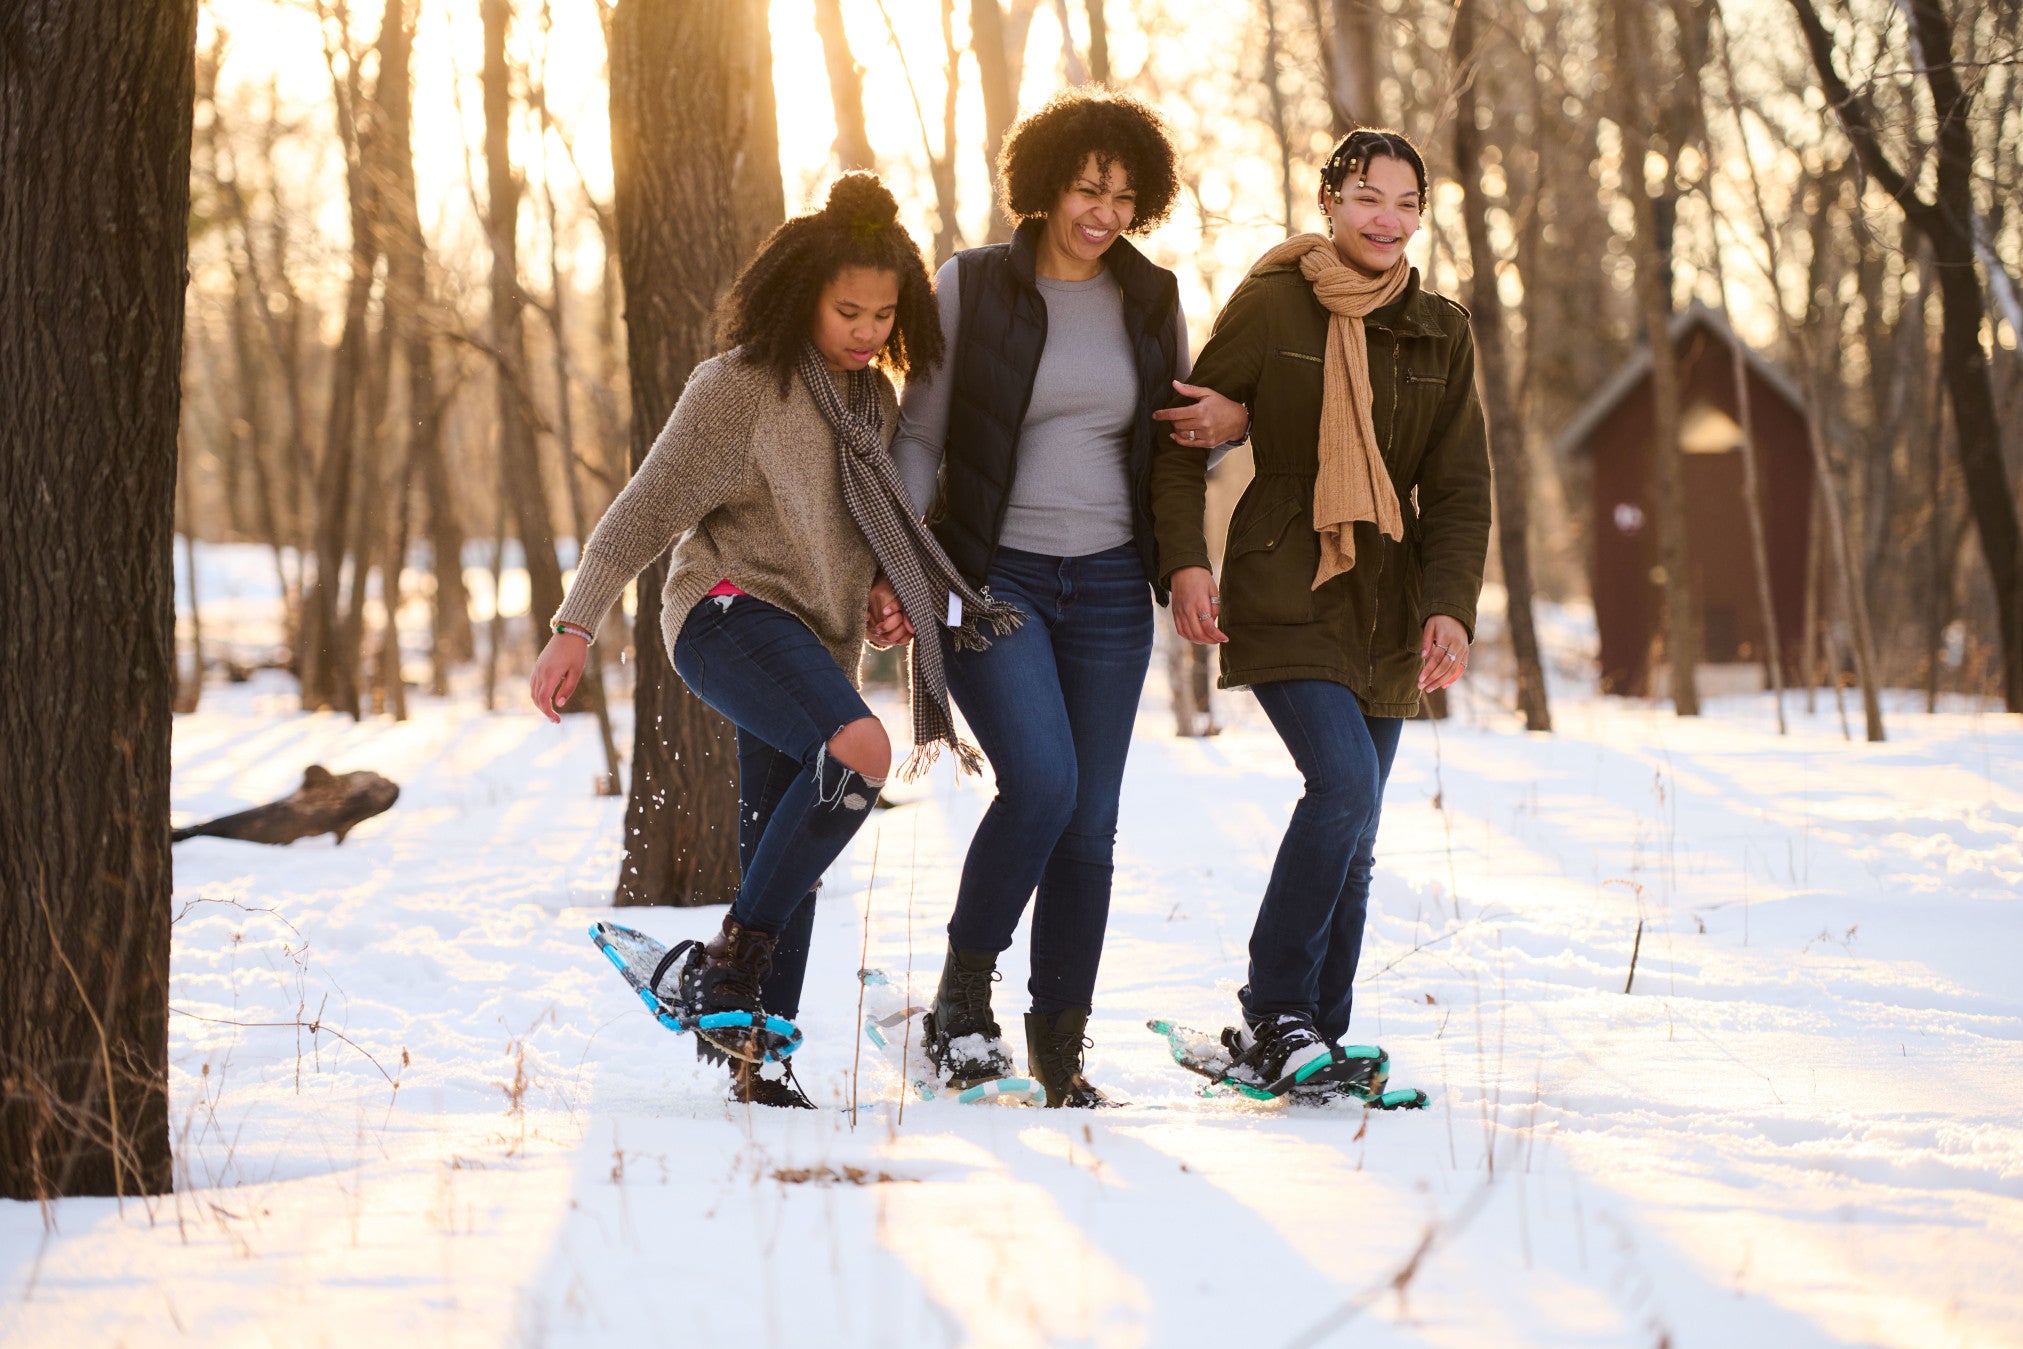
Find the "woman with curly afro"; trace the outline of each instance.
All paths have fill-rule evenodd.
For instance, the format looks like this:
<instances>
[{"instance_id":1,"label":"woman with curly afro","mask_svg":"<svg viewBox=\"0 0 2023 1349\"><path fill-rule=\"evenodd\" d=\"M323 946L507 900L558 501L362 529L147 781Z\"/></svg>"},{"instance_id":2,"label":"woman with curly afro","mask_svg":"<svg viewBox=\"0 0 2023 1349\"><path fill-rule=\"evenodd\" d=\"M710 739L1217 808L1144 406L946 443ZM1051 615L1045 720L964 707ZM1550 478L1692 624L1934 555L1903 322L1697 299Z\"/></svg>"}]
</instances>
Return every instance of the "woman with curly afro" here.
<instances>
[{"instance_id":1,"label":"woman with curly afro","mask_svg":"<svg viewBox=\"0 0 2023 1349\"><path fill-rule=\"evenodd\" d=\"M1001 199L1017 227L1011 242L959 252L935 278L948 351L939 362L924 361L908 384L894 453L916 505L965 579L1022 613L1024 625L986 650L952 651L949 688L995 771L997 793L975 832L962 872L940 984L924 1028L924 1046L940 1074L958 1086L1007 1075L1013 1066L990 1005L997 964L1035 891L1026 1036L1030 1069L1052 1106L1099 1106L1107 1099L1083 1074L1085 1034L1107 922L1121 779L1152 646L1155 563L1149 492L1154 417L1178 392L1200 400L1160 414L1199 453L1242 436L1248 413L1230 399L1182 384L1190 354L1175 278L1125 241L1165 220L1178 190L1174 147L1160 116L1136 98L1089 86L1064 92L1011 129L998 160Z\"/></svg>"},{"instance_id":2,"label":"woman with curly afro","mask_svg":"<svg viewBox=\"0 0 2023 1349\"><path fill-rule=\"evenodd\" d=\"M596 526L532 677L533 701L552 721L578 684L598 622L642 567L674 548L662 595L663 636L676 670L696 695L737 726L741 886L719 933L707 945L685 944L650 980L656 994L690 1014L737 1013L753 1030L698 1035L698 1052L730 1056L734 1100L807 1107L790 1070L779 1080L758 1073L758 1026L797 1016L818 880L865 821L890 768L890 741L857 690L862 643L904 644L918 631L910 692L918 766L944 746L973 761L977 752L957 739L948 708L939 625L959 605L957 645L987 645L982 628L1006 629L1017 617L965 582L916 517L889 455L898 403L888 375L940 357L944 342L925 267L889 193L872 174L848 173L835 183L822 210L787 221L765 241L726 295L720 324L725 353L698 364L648 457Z\"/></svg>"}]
</instances>

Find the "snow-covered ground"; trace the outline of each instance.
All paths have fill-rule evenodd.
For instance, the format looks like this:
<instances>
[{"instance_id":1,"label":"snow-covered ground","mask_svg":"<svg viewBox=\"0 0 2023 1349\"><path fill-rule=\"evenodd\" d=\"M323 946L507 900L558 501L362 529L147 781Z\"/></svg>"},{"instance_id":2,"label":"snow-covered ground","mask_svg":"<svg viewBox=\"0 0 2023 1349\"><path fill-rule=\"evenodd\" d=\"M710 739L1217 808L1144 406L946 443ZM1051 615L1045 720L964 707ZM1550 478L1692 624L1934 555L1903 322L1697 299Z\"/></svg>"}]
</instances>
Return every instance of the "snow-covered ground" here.
<instances>
[{"instance_id":1,"label":"snow-covered ground","mask_svg":"<svg viewBox=\"0 0 2023 1349\"><path fill-rule=\"evenodd\" d=\"M527 709L415 697L407 724L298 714L287 677L214 687L176 729L174 803L179 823L285 794L307 764L380 770L403 785L399 805L350 836L275 849L200 838L177 848L172 1101L179 1193L147 1203L0 1204L0 1344L877 1344L2005 1345L2023 1338L2023 720L1961 708L1934 716L1893 704L1886 745L1845 742L1828 700L1779 740L1767 697L1717 701L1699 722L1562 687L1552 736L1527 736L1484 696L1443 725L1410 724L1388 798L1355 1033L1390 1049L1395 1083L1426 1088L1430 1111L1372 1115L1201 1099L1143 1023L1156 1014L1212 1029L1229 1020L1253 910L1298 779L1248 696L1222 696L1219 738L1177 741L1155 672L1125 785L1116 899L1091 1034L1090 1076L1130 1106L1101 1114L907 1101L890 1064L856 1036L859 953L928 997L964 847L990 789L943 766L875 818L824 889L798 1063L821 1112L751 1111L722 1102L720 1077L645 1014L584 935L609 901L624 803L590 794L601 758L586 718L552 728ZM628 910L618 918L668 939L712 929L722 910ZM1007 958L998 1010L1015 1037L1023 1003L1023 937Z\"/></svg>"}]
</instances>

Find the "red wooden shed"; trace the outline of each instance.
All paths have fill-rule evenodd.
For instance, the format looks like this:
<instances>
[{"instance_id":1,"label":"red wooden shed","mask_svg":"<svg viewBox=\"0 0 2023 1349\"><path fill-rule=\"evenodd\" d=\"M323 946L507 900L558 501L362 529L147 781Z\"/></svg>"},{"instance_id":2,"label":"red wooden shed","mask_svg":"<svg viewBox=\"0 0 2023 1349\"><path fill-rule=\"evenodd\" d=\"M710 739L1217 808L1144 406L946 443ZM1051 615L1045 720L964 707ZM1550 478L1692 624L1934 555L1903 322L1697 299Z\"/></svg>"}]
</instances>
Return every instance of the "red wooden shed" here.
<instances>
[{"instance_id":1,"label":"red wooden shed","mask_svg":"<svg viewBox=\"0 0 2023 1349\"><path fill-rule=\"evenodd\" d=\"M1584 457L1591 466L1591 586L1599 634L1602 691L1631 697L1658 694L1652 675L1666 664L1661 623L1663 574L1658 562L1650 487L1652 419L1649 347L1644 346L1608 379L1562 431L1557 445L1562 455ZM1697 303L1672 317L1669 337L1679 363L1683 476L1688 552L1704 638L1702 659L1708 666L1765 667L1767 625L1760 609L1745 505L1740 410L1733 377L1733 354L1740 341L1719 314ZM1813 473L1804 400L1790 378L1745 345L1741 345L1760 477L1772 594L1787 679L1798 669Z\"/></svg>"}]
</instances>

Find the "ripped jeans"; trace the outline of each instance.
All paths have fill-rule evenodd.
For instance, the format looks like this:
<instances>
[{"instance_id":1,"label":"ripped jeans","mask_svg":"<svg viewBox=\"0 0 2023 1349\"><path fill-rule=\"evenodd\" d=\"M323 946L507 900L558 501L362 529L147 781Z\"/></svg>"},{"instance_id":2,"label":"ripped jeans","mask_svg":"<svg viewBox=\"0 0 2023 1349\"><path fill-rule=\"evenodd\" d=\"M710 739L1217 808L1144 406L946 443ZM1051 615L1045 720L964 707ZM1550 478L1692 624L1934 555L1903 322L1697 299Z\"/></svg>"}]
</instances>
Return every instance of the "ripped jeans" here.
<instances>
[{"instance_id":1,"label":"ripped jeans","mask_svg":"<svg viewBox=\"0 0 2023 1349\"><path fill-rule=\"evenodd\" d=\"M690 611L673 650L675 669L694 693L737 727L739 782L739 846L742 882L731 912L742 924L778 935L772 972L761 989L767 1011L791 1019L797 1014L814 913L814 892L823 874L869 817L882 782L867 779L828 754L827 743L843 726L872 715L855 687L817 637L799 619L753 596L707 597Z\"/></svg>"}]
</instances>

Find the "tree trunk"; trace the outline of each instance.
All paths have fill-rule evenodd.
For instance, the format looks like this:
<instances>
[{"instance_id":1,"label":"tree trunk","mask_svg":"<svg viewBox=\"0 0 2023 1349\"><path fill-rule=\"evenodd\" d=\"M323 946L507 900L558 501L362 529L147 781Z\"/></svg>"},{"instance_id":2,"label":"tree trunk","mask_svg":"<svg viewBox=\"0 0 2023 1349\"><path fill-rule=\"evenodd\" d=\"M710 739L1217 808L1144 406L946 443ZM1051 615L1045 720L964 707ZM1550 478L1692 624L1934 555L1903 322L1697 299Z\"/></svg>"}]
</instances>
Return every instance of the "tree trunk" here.
<instances>
[{"instance_id":1,"label":"tree trunk","mask_svg":"<svg viewBox=\"0 0 2023 1349\"><path fill-rule=\"evenodd\" d=\"M1686 533L1682 455L1679 443L1680 399L1676 359L1670 339L1671 295L1669 249L1660 235L1658 205L1647 189L1643 169L1650 151L1649 116L1638 91L1652 86L1642 12L1634 4L1613 5L1613 85L1618 102L1617 118L1622 144L1622 190L1633 206L1636 291L1651 358L1652 420L1649 479L1660 568L1663 573L1666 657L1670 675L1670 695L1678 716L1699 715L1696 677L1701 648L1699 615L1695 603Z\"/></svg>"},{"instance_id":2,"label":"tree trunk","mask_svg":"<svg viewBox=\"0 0 2023 1349\"><path fill-rule=\"evenodd\" d=\"M1337 138L1360 127L1383 124L1380 93L1381 45L1380 10L1369 0L1328 0L1330 15L1321 47L1333 135ZM1320 0L1314 0L1317 32L1321 30L1318 15Z\"/></svg>"},{"instance_id":3,"label":"tree trunk","mask_svg":"<svg viewBox=\"0 0 2023 1349\"><path fill-rule=\"evenodd\" d=\"M614 13L611 41L611 117L616 211L627 308L633 468L643 462L692 369L711 352L710 315L750 249L784 216L766 6L759 0L725 0L705 6L682 0L622 0ZM671 669L661 633L660 595L667 566L659 560L639 576L636 628L635 738L617 905L726 903L737 889L735 742L731 726L687 692Z\"/></svg>"},{"instance_id":4,"label":"tree trunk","mask_svg":"<svg viewBox=\"0 0 2023 1349\"><path fill-rule=\"evenodd\" d=\"M358 651L346 646L338 612L338 592L350 523L359 398L366 371L368 310L377 262L376 236L372 226L370 191L356 120L363 99L358 71L359 53L349 47L347 35L347 71L341 80L328 50L340 145L345 153L351 244L343 329L333 362L323 457L317 475L315 547L316 567L305 598L299 665L303 709L333 708L358 718Z\"/></svg>"},{"instance_id":5,"label":"tree trunk","mask_svg":"<svg viewBox=\"0 0 2023 1349\"><path fill-rule=\"evenodd\" d=\"M533 393L527 372L523 319L524 299L517 274L517 228L521 186L510 159L511 88L505 48L511 16L511 0L482 0L484 34L483 93L488 202L487 229L491 251L490 300L499 460L515 531L521 542L530 591L530 618L537 651L549 618L562 604L563 594L550 513L534 430L527 413Z\"/></svg>"},{"instance_id":6,"label":"tree trunk","mask_svg":"<svg viewBox=\"0 0 2023 1349\"><path fill-rule=\"evenodd\" d=\"M1292 172L1292 145L1286 104L1280 81L1281 45L1275 0L1260 0L1265 31L1265 65L1262 73L1266 91L1269 123L1278 155L1283 228L1288 235L1294 234L1295 200Z\"/></svg>"},{"instance_id":7,"label":"tree trunk","mask_svg":"<svg viewBox=\"0 0 2023 1349\"><path fill-rule=\"evenodd\" d=\"M1107 85L1112 82L1107 29L1103 0L1085 0L1090 38L1088 55L1089 77L1094 83Z\"/></svg>"},{"instance_id":8,"label":"tree trunk","mask_svg":"<svg viewBox=\"0 0 2023 1349\"><path fill-rule=\"evenodd\" d=\"M171 873L168 834L174 631L172 548L187 254L197 5L191 0L135 5L99 0L12 0L0 16L0 157L8 207L0 210L0 504L0 585L9 617L0 657L7 695L0 708L0 1076L0 1198L164 1193L172 1182L167 1101Z\"/></svg>"},{"instance_id":9,"label":"tree trunk","mask_svg":"<svg viewBox=\"0 0 2023 1349\"><path fill-rule=\"evenodd\" d=\"M876 170L875 156L868 138L863 96L863 69L857 62L850 47L843 15L842 0L814 0L815 23L824 54L837 130L834 149L841 170Z\"/></svg>"},{"instance_id":10,"label":"tree trunk","mask_svg":"<svg viewBox=\"0 0 2023 1349\"><path fill-rule=\"evenodd\" d=\"M1004 140L1017 117L1017 103L1028 28L1038 0L1011 0L1009 11L996 0L970 0L971 49L977 65L984 106L986 167L992 204L985 242L1003 242L1011 238L1012 228L999 195L997 161Z\"/></svg>"},{"instance_id":11,"label":"tree trunk","mask_svg":"<svg viewBox=\"0 0 2023 1349\"><path fill-rule=\"evenodd\" d=\"M431 691L440 696L448 693L448 666L474 655L467 595L462 576L463 534L456 513L441 443L442 416L435 373L427 280L427 251L419 220L412 147L412 39L419 20L419 0L411 6L392 0L381 40L380 102L386 145L381 216L389 256L385 305L400 341L407 382L405 459L409 472L401 477L401 511L404 522L411 507L411 476L419 476L425 494L435 587L431 633ZM395 594L404 554L394 558Z\"/></svg>"},{"instance_id":12,"label":"tree trunk","mask_svg":"<svg viewBox=\"0 0 2023 1349\"><path fill-rule=\"evenodd\" d=\"M1512 393L1504 317L1481 183L1482 149L1476 84L1483 70L1476 49L1477 0L1457 0L1450 43L1461 61L1454 126L1454 167L1463 189L1463 216L1472 269L1470 293L1480 385L1489 427L1498 540L1507 594L1507 621L1514 657L1518 708L1529 731L1550 731L1551 722L1535 627L1527 536L1530 496L1523 428Z\"/></svg>"}]
</instances>

